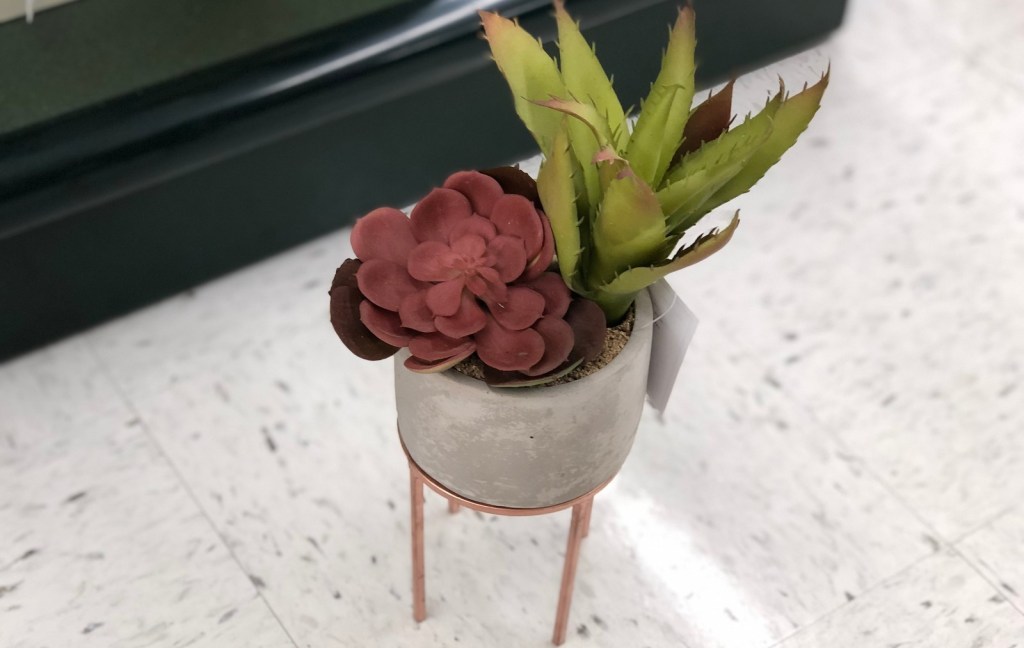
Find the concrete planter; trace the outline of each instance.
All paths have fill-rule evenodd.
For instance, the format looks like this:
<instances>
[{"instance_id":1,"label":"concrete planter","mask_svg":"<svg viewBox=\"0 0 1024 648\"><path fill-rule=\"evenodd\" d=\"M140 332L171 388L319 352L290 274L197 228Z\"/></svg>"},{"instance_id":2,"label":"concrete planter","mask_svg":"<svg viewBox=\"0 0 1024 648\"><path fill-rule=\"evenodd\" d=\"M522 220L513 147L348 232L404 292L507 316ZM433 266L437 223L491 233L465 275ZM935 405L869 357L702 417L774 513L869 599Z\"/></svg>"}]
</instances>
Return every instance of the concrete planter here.
<instances>
[{"instance_id":1,"label":"concrete planter","mask_svg":"<svg viewBox=\"0 0 1024 648\"><path fill-rule=\"evenodd\" d=\"M400 435L410 455L423 471L452 491L468 499L494 506L521 508L545 507L567 502L599 486L617 473L630 451L644 404L652 334L652 306L646 291L636 299L636 321L631 338L622 352L600 371L580 380L552 387L491 389L484 383L453 371L426 375L410 372L402 366L407 350L396 355L395 384Z\"/></svg>"}]
</instances>

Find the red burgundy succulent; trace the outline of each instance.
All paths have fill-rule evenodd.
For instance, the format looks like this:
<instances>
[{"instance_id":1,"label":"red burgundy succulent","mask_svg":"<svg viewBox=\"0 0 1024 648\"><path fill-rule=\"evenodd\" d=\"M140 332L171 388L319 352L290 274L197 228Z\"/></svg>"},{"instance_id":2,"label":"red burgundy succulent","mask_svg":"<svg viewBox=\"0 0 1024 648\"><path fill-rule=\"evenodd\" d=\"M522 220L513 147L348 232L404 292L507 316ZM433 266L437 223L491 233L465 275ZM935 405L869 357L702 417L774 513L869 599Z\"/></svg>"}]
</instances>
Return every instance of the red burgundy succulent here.
<instances>
[{"instance_id":1,"label":"red burgundy succulent","mask_svg":"<svg viewBox=\"0 0 1024 648\"><path fill-rule=\"evenodd\" d=\"M544 376L565 368L572 355L574 361L597 354L593 344L599 332L603 342L604 321L599 308L590 301L575 299L558 273L548 271L555 250L549 223L531 199L519 193L507 193L499 181L478 171L456 172L413 207L410 217L393 208L378 208L357 221L350 240L359 261L348 260L339 270L332 288L332 319L341 338L358 356L375 358L406 346L411 354L404 364L411 370L425 372L445 370L475 353L487 367L518 379ZM496 177L523 183L524 173L506 171ZM358 323L352 321L358 309Z\"/></svg>"}]
</instances>

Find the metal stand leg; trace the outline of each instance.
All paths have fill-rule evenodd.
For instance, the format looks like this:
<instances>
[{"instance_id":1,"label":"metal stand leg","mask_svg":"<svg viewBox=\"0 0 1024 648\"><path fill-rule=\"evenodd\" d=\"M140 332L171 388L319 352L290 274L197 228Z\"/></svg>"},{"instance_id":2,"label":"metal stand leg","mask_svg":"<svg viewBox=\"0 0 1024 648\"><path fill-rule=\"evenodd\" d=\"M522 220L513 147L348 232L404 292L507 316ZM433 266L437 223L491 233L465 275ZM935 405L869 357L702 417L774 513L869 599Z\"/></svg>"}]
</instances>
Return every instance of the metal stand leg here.
<instances>
[{"instance_id":1,"label":"metal stand leg","mask_svg":"<svg viewBox=\"0 0 1024 648\"><path fill-rule=\"evenodd\" d=\"M453 499L448 499L448 509L450 514L458 513L460 509L460 505L457 501Z\"/></svg>"},{"instance_id":2,"label":"metal stand leg","mask_svg":"<svg viewBox=\"0 0 1024 648\"><path fill-rule=\"evenodd\" d=\"M565 640L569 612L571 604L580 545L584 534L584 518L587 514L587 510L592 503L593 497L573 506L572 515L562 578L553 637L553 645L560 646Z\"/></svg>"},{"instance_id":3,"label":"metal stand leg","mask_svg":"<svg viewBox=\"0 0 1024 648\"><path fill-rule=\"evenodd\" d=\"M424 523L424 496L423 481L416 471L410 467L410 495L412 536L413 596L413 617L416 622L423 622L426 617L425 592Z\"/></svg>"},{"instance_id":4,"label":"metal stand leg","mask_svg":"<svg viewBox=\"0 0 1024 648\"><path fill-rule=\"evenodd\" d=\"M582 535L584 539L589 536L593 506L593 498L590 498L586 505L585 511L582 524Z\"/></svg>"}]
</instances>

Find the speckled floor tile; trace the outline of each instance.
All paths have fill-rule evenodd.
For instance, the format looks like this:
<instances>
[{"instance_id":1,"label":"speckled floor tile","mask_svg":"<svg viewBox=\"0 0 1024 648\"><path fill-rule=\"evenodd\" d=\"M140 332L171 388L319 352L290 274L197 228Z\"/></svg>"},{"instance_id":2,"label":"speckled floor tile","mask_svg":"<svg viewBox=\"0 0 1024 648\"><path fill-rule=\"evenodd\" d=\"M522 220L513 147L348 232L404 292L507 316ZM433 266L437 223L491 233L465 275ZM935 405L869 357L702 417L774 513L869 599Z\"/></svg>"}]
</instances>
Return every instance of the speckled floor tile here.
<instances>
[{"instance_id":1,"label":"speckled floor tile","mask_svg":"<svg viewBox=\"0 0 1024 648\"><path fill-rule=\"evenodd\" d=\"M999 593L956 554L944 552L923 561L779 644L778 648L888 648L908 646L935 648L1012 648L1019 645L1024 635L1024 618Z\"/></svg>"},{"instance_id":2,"label":"speckled floor tile","mask_svg":"<svg viewBox=\"0 0 1024 648\"><path fill-rule=\"evenodd\" d=\"M65 427L77 425L97 416L105 414L127 417L129 409L84 340L80 338L71 338L0 364L0 458L8 453L15 454L23 448L45 438L45 434L33 433L28 435L27 430L42 430L48 432Z\"/></svg>"},{"instance_id":3,"label":"speckled floor tile","mask_svg":"<svg viewBox=\"0 0 1024 648\"><path fill-rule=\"evenodd\" d=\"M956 546L962 551L965 558L979 569L1018 609L1024 612L1024 509L1015 508L964 538Z\"/></svg>"},{"instance_id":4,"label":"speckled floor tile","mask_svg":"<svg viewBox=\"0 0 1024 648\"><path fill-rule=\"evenodd\" d=\"M152 647L205 646L210 648L292 646L284 632L137 421L107 416L56 432L25 426L17 428L18 437L33 439L0 452L0 644L6 648L63 648L73 646Z\"/></svg>"}]
</instances>

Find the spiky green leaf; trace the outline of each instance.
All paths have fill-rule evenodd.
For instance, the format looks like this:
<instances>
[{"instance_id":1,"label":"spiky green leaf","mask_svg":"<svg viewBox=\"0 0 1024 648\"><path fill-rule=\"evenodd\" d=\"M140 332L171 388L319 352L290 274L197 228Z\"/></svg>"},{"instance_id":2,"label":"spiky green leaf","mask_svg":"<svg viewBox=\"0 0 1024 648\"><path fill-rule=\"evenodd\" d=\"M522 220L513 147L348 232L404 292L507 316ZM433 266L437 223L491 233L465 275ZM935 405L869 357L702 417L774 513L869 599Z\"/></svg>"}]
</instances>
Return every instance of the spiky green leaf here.
<instances>
[{"instance_id":1,"label":"spiky green leaf","mask_svg":"<svg viewBox=\"0 0 1024 648\"><path fill-rule=\"evenodd\" d=\"M562 128L557 132L550 153L541 166L537 180L537 189L545 212L551 225L560 273L568 286L573 287L577 285L576 277L581 251L581 236L579 218L577 211L572 162L566 129Z\"/></svg>"},{"instance_id":2,"label":"spiky green leaf","mask_svg":"<svg viewBox=\"0 0 1024 648\"><path fill-rule=\"evenodd\" d=\"M560 127L561 117L557 113L539 106L532 102L566 96L567 91L554 61L545 51L539 42L516 23L495 13L482 11L479 14L492 55L512 92L517 113L537 142L542 152L547 153L550 149L556 133Z\"/></svg>"},{"instance_id":3,"label":"spiky green leaf","mask_svg":"<svg viewBox=\"0 0 1024 648\"><path fill-rule=\"evenodd\" d=\"M684 248L669 261L663 264L645 267L637 267L627 270L599 288L599 292L615 296L628 296L636 293L672 272L687 267L703 260L722 249L730 240L739 222L738 211L727 227L720 231L714 230L696 239L692 244Z\"/></svg>"},{"instance_id":4,"label":"spiky green leaf","mask_svg":"<svg viewBox=\"0 0 1024 648\"><path fill-rule=\"evenodd\" d=\"M593 231L594 251L592 275L600 280L608 280L624 269L639 264L651 262L652 257L664 244L666 232L664 216L656 196L649 186L627 167L608 183Z\"/></svg>"},{"instance_id":5,"label":"spiky green leaf","mask_svg":"<svg viewBox=\"0 0 1024 648\"><path fill-rule=\"evenodd\" d=\"M689 6L681 10L672 31L659 74L643 106L626 150L626 157L639 177L652 186L658 187L681 141L694 93L694 71L695 27L693 10Z\"/></svg>"},{"instance_id":6,"label":"spiky green leaf","mask_svg":"<svg viewBox=\"0 0 1024 648\"><path fill-rule=\"evenodd\" d=\"M701 208L715 192L741 170L747 158L739 157L738 159L698 170L669 185L656 194L664 212L667 216L667 226L671 233L680 234L697 222L699 218L708 212Z\"/></svg>"},{"instance_id":7,"label":"spiky green leaf","mask_svg":"<svg viewBox=\"0 0 1024 648\"><path fill-rule=\"evenodd\" d=\"M742 123L701 146L695 151L684 156L679 163L670 170L665 180L667 187L701 170L712 169L720 165L730 165L739 160L748 161L769 138L774 128L773 119L783 103L783 95L784 89L780 87L780 91L768 101L764 109L752 117L748 116Z\"/></svg>"},{"instance_id":8,"label":"spiky green leaf","mask_svg":"<svg viewBox=\"0 0 1024 648\"><path fill-rule=\"evenodd\" d=\"M756 152L741 171L715 193L709 202L710 209L722 204L746 192L763 177L766 173L797 140L799 136L806 128L818 109L829 80L829 72L827 71L818 82L797 94L784 100L775 113L772 119L773 128L770 137Z\"/></svg>"},{"instance_id":9,"label":"spiky green leaf","mask_svg":"<svg viewBox=\"0 0 1024 648\"><path fill-rule=\"evenodd\" d=\"M555 12L558 29L558 42L561 59L560 63L563 80L571 96L582 102L591 104L603 117L614 137L616 148L621 151L628 141L629 135L623 108L608 76L601 65L594 50L581 34L578 23L565 11L563 0L555 0Z\"/></svg>"}]
</instances>

